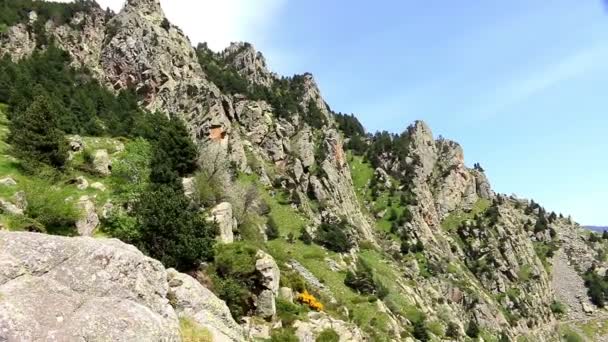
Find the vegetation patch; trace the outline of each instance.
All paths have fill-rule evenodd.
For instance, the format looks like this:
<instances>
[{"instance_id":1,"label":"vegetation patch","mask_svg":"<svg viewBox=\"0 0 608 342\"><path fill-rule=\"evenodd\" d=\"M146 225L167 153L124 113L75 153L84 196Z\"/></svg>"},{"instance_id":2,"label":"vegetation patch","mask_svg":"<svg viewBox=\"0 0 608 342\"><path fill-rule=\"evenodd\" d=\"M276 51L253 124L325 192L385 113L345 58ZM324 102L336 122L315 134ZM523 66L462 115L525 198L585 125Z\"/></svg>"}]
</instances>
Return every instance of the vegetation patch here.
<instances>
[{"instance_id":1,"label":"vegetation patch","mask_svg":"<svg viewBox=\"0 0 608 342\"><path fill-rule=\"evenodd\" d=\"M200 326L193 320L189 318L183 317L179 319L180 326L180 330L182 341L187 342L213 342L213 336L209 330L205 328Z\"/></svg>"}]
</instances>

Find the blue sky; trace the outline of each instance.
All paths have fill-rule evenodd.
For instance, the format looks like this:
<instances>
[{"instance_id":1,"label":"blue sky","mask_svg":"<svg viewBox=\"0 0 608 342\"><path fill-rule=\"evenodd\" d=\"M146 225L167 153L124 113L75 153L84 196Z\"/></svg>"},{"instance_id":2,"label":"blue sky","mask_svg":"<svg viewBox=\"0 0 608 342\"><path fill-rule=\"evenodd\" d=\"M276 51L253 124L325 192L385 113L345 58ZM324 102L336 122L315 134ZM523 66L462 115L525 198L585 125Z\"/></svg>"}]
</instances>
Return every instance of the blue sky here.
<instances>
[{"instance_id":1,"label":"blue sky","mask_svg":"<svg viewBox=\"0 0 608 342\"><path fill-rule=\"evenodd\" d=\"M401 131L415 119L426 120L435 132L463 144L467 163L480 162L486 170L495 189L500 192L535 199L550 209L570 215L583 224L608 224L608 183L606 179L608 163L608 15L600 0L508 1L332 1L311 0L286 2L254 43L267 55L271 68L282 74L310 71L314 74L326 99L334 110L355 113L369 130Z\"/></svg>"},{"instance_id":2,"label":"blue sky","mask_svg":"<svg viewBox=\"0 0 608 342\"><path fill-rule=\"evenodd\" d=\"M383 0L372 1L280 0L161 0L169 19L184 29L194 42L208 41L213 49L220 50L231 41L249 41L266 55L271 69L285 75L312 71L332 109L357 115L369 131L386 130L399 133L417 118L427 121L436 134L458 141L464 146L467 164L482 163L496 191L535 199L550 209L570 215L583 224L608 224L608 182L605 177L608 166L608 94L608 13L601 0L513 0L509 1ZM123 0L98 0L104 5L119 9Z\"/></svg>"}]
</instances>

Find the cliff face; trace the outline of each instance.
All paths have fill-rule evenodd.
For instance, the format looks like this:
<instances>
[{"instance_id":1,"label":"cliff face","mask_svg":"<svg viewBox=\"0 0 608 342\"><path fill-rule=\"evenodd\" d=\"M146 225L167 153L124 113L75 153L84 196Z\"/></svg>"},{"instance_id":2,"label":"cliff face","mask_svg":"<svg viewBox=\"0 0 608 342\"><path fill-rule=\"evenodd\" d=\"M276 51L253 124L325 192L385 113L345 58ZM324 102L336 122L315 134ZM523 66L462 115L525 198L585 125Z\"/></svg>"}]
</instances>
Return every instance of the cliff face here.
<instances>
[{"instance_id":1,"label":"cliff face","mask_svg":"<svg viewBox=\"0 0 608 342\"><path fill-rule=\"evenodd\" d=\"M268 70L264 57L248 43L235 43L213 58L231 68L246 81L248 89L263 90L268 96L222 92L202 66L188 37L166 19L158 0L128 0L123 10L115 15L94 8L74 15L70 24L56 26L50 21L45 27L60 47L70 54L75 65L88 67L100 81L116 91L129 88L137 92L145 109L170 113L186 122L192 137L203 153L203 158L220 159L230 171L256 175L267 189L284 190L298 211L312 221L311 232L322 222L346 221L355 244L366 242L383 251L383 263L398 273L394 292L423 313L427 321L453 322L458 332L453 339L461 340L471 321L493 333L513 337L526 334L541 342L555 340L556 317L550 308L555 299L554 288L561 288L551 272L552 257L545 253L546 246L555 246L558 254L584 270L597 261L594 252L580 237L580 227L562 218L554 221L544 230L531 229L543 213L526 211L529 202L495 194L481 168L465 166L463 149L456 142L434 138L430 128L419 120L407 129L407 153L383 155L378 171L389 183L399 178L401 191L411 193L414 200L403 205L412 218L397 225L393 233L411 245L421 244L425 250L403 257L400 243L380 232L378 219L369 212L376 202L357 195L368 190L368 184L355 186L344 138L312 75L306 74L284 80ZM117 340L136 333L154 340L175 340L179 314L188 311L170 306L167 298L172 289L180 296L216 300L190 278L170 270L117 242L87 239L69 240L33 235L0 233L0 260L9 260L0 276L0 327L36 339L57 331L55 336L83 337L124 332ZM14 59L25 58L36 49L36 37L30 21L13 26L0 36L0 55L8 54ZM211 320L198 322L228 341L242 339L241 332L220 302L216 309L202 308L198 311L212 310ZM407 309L378 300L378 311L389 317L394 340L399 340L417 320L407 315ZM86 313L96 321L107 311L123 313L129 323L123 327L109 318L101 331L75 329L88 323L66 319ZM42 301L58 311L52 320L29 311L13 317L1 317L2 306L15 308ZM98 273L95 264L116 262L116 273ZM283 113L284 102L274 100L290 97L288 116ZM44 297L46 288L57 289L57 297ZM105 281L92 284L81 283L98 276ZM573 309L581 304L564 296ZM17 293L19 287L31 288L26 295ZM357 260L357 247L348 257ZM29 243L35 253L26 256ZM77 259L84 269L71 264ZM93 300L88 291L97 291Z\"/></svg>"}]
</instances>

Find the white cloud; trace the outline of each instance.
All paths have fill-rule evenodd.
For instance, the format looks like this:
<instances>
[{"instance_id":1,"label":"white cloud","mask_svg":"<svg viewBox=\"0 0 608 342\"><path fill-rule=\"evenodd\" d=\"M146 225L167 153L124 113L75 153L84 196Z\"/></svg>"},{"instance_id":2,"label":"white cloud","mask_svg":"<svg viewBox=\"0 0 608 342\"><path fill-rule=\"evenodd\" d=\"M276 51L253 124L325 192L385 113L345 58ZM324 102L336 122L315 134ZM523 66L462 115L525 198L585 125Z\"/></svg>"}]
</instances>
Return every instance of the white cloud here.
<instances>
[{"instance_id":1,"label":"white cloud","mask_svg":"<svg viewBox=\"0 0 608 342\"><path fill-rule=\"evenodd\" d=\"M550 88L573 79L577 77L588 73L599 67L603 66L603 62L608 58L608 45L600 44L576 52L546 66L533 71L517 75L504 85L488 96L492 101L490 105L484 108L482 116L487 117L496 115L508 108L541 93Z\"/></svg>"},{"instance_id":2,"label":"white cloud","mask_svg":"<svg viewBox=\"0 0 608 342\"><path fill-rule=\"evenodd\" d=\"M221 50L227 46L233 41L249 41L253 43L263 40L274 17L278 14L287 0L161 0L162 7L170 21L181 28L190 38L193 44L200 42L208 42L210 49ZM109 7L115 11L119 11L124 4L125 0L96 0L104 8ZM56 0L64 3L72 0Z\"/></svg>"}]
</instances>

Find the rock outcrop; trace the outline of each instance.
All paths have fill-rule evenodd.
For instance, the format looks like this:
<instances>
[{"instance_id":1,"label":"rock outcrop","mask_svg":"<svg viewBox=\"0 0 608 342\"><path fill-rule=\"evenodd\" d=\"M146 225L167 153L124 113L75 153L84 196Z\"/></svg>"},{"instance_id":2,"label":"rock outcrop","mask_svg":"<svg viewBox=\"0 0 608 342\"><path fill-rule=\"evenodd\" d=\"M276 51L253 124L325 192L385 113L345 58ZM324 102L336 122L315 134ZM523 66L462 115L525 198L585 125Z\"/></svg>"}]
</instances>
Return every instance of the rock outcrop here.
<instances>
[{"instance_id":1,"label":"rock outcrop","mask_svg":"<svg viewBox=\"0 0 608 342\"><path fill-rule=\"evenodd\" d=\"M95 204L92 199L87 196L83 196L78 200L77 206L81 211L81 217L76 223L76 227L78 232L80 236L92 236L95 230L98 226L100 222L99 218L96 212Z\"/></svg>"},{"instance_id":2,"label":"rock outcrop","mask_svg":"<svg viewBox=\"0 0 608 342\"><path fill-rule=\"evenodd\" d=\"M256 51L250 43L241 42L237 43L233 43L222 52L222 58L230 63L231 66L242 76L254 84L266 87L271 87L276 77L268 70L264 56L260 52Z\"/></svg>"},{"instance_id":3,"label":"rock outcrop","mask_svg":"<svg viewBox=\"0 0 608 342\"><path fill-rule=\"evenodd\" d=\"M233 209L231 204L227 202L224 202L219 204L211 210L211 215L208 220L214 222L218 225L219 231L218 240L223 243L230 243L234 242L234 232L236 229L238 224L236 220L233 215Z\"/></svg>"},{"instance_id":4,"label":"rock outcrop","mask_svg":"<svg viewBox=\"0 0 608 342\"><path fill-rule=\"evenodd\" d=\"M84 238L68 238L30 233L12 233L0 231L0 320L0 340L17 341L60 341L108 339L114 341L180 341L179 316L187 315L212 331L219 341L244 341L238 326L223 303L190 277L164 268L161 263L145 256L135 248L116 240Z\"/></svg>"},{"instance_id":5,"label":"rock outcrop","mask_svg":"<svg viewBox=\"0 0 608 342\"><path fill-rule=\"evenodd\" d=\"M111 173L111 169L112 163L109 155L107 150L98 150L93 153L93 157L92 164L95 171L102 176L109 176Z\"/></svg>"}]
</instances>

